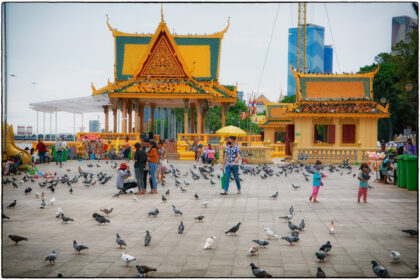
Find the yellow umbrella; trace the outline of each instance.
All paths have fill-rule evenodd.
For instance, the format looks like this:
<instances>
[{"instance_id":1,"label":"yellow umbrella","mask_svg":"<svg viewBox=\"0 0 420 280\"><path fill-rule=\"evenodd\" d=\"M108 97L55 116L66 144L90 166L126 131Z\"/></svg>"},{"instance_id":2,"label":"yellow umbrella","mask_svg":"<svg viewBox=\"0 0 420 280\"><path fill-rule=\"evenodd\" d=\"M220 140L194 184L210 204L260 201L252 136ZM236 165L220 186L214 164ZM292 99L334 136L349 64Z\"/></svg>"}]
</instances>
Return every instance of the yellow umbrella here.
<instances>
[{"instance_id":1,"label":"yellow umbrella","mask_svg":"<svg viewBox=\"0 0 420 280\"><path fill-rule=\"evenodd\" d=\"M217 131L216 132L217 135L226 136L245 136L247 135L246 132L239 128L234 126L227 126L222 128Z\"/></svg>"}]
</instances>

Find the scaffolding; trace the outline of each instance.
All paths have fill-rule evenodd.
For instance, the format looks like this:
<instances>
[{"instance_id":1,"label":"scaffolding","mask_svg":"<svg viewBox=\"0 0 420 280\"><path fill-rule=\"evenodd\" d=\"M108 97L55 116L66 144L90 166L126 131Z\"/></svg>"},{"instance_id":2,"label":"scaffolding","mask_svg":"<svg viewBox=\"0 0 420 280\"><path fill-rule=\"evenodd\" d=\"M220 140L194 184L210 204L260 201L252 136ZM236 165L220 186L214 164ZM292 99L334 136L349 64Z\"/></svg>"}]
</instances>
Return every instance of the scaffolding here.
<instances>
[{"instance_id":1,"label":"scaffolding","mask_svg":"<svg viewBox=\"0 0 420 280\"><path fill-rule=\"evenodd\" d=\"M307 72L306 71L306 7L307 3L299 3L298 6L298 27L297 38L298 36L297 45L297 71Z\"/></svg>"}]
</instances>

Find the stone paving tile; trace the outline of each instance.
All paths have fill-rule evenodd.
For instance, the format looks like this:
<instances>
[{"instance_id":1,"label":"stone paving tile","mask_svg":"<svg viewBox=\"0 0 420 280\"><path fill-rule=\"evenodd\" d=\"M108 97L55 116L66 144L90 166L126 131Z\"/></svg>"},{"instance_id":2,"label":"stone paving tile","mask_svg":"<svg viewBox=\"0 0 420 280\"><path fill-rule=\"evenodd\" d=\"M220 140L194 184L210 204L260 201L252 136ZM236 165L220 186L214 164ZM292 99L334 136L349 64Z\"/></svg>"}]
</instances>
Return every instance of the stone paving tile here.
<instances>
[{"instance_id":1,"label":"stone paving tile","mask_svg":"<svg viewBox=\"0 0 420 280\"><path fill-rule=\"evenodd\" d=\"M158 271L151 274L152 277L253 277L248 263L253 262L276 277L314 277L318 266L322 268L329 277L374 277L370 262L373 258L385 266L393 277L417 277L417 272L413 265L418 263L418 241L408 236L400 229L417 228L417 194L394 186L370 183L376 188L369 190L368 203L356 204L357 182L352 175L329 173L320 192L318 204L309 203L308 198L312 188L310 182L306 182L301 174L291 174L286 177L274 176L264 180L243 174L242 195L237 195L233 181L228 197L219 196L220 186L212 187L203 179L194 182L189 176L190 185L185 193L174 187L174 178L168 175L166 187L159 186L159 195L123 195L118 198L110 197L115 193L115 171L103 162L101 171L114 175L108 184L86 188L81 183L75 184L73 195L69 195L66 186L59 184L55 193L56 203L39 210L40 201L31 194L24 196L23 189L30 185L37 192L45 191L48 200L53 196L48 189L42 190L37 184L25 183L16 190L9 185L3 186L3 205L17 199L18 207L4 210L12 219L3 221L2 248L2 277L55 277L59 272L68 277L134 277L136 273L135 264L142 264L157 267ZM306 228L300 234L300 241L291 246L284 240L271 240L267 248L261 248L256 256L249 256L248 248L253 245L252 239L266 239L263 228L268 227L282 237L290 234L287 224L277 217L286 215L292 203L296 212L292 223L297 224L305 218ZM114 211L109 216L111 223L99 226L92 216L92 212L98 212L101 207L113 207ZM328 239L334 246L325 263L319 263L314 254ZM71 168L70 177L76 176L78 164L85 170L96 174L97 168L87 169L86 162L65 162L65 168ZM65 225L54 217L58 206L75 221ZM29 242L23 242L16 246L6 237L10 234L18 234L29 238ZM39 165L41 172L50 171L62 174L67 171L54 165ZM56 265L50 265L42 260L55 248L58 254ZM121 251L134 256L138 259L126 267L120 257ZM217 238L213 250L203 250L204 241L211 235ZM239 221L243 223L236 236L225 235L224 232ZM72 240L90 247L79 255L73 252ZM401 254L400 264L390 263L389 250L398 250ZM173 161L183 174L193 163L186 161ZM115 241L117 231L128 243L127 248L120 249ZM151 247L144 247L143 243L146 229L152 233ZM207 208L201 207L201 200L193 200L193 193L210 200ZM156 207L161 211L157 218L148 217L146 213ZM181 217L175 217L172 210L173 203L185 214ZM327 230L332 219L336 224L336 233L331 236ZM162 203L161 196L169 188L171 192L166 203ZM178 234L177 229L181 219L185 226L184 234ZM196 223L193 218L199 215L205 215L204 223ZM268 198L277 190L280 196L275 200ZM301 185L301 189L293 191L291 183ZM216 173L220 172L216 165Z\"/></svg>"}]
</instances>

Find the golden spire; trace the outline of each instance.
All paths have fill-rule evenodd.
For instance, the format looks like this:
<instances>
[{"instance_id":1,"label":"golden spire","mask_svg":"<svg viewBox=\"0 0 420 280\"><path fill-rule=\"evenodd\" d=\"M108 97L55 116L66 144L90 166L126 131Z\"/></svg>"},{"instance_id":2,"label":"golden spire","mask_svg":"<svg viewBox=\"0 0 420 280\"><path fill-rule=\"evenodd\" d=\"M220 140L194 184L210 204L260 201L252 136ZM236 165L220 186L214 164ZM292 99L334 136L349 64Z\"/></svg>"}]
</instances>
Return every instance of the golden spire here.
<instances>
[{"instance_id":1,"label":"golden spire","mask_svg":"<svg viewBox=\"0 0 420 280\"><path fill-rule=\"evenodd\" d=\"M163 3L161 3L161 22L164 22L163 11Z\"/></svg>"}]
</instances>

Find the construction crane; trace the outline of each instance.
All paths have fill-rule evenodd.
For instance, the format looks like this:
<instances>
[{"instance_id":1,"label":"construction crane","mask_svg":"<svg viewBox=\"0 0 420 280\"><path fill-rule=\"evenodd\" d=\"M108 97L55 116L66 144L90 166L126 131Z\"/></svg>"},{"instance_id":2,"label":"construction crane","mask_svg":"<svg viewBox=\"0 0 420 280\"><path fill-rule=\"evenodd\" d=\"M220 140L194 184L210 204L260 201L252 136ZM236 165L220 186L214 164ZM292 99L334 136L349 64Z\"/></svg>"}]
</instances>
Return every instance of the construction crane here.
<instances>
[{"instance_id":1,"label":"construction crane","mask_svg":"<svg viewBox=\"0 0 420 280\"><path fill-rule=\"evenodd\" d=\"M298 10L298 17L297 48L297 71L301 71L306 72L306 4L308 3L299 3Z\"/></svg>"}]
</instances>

